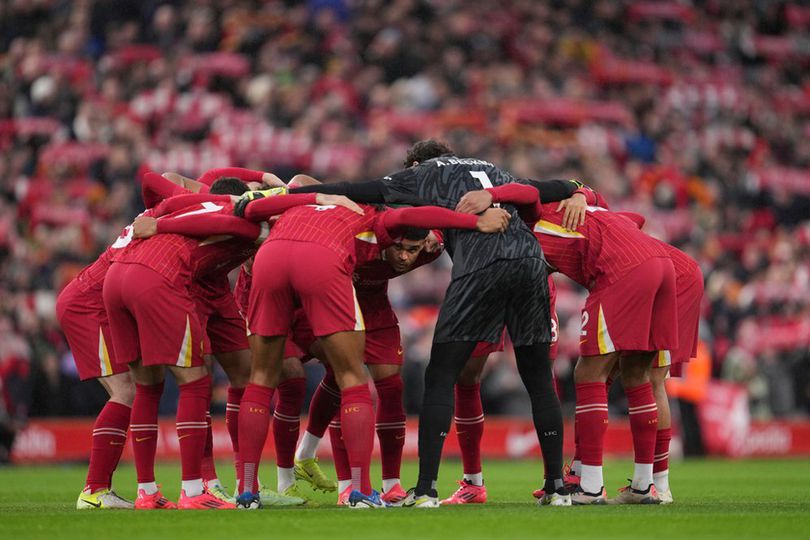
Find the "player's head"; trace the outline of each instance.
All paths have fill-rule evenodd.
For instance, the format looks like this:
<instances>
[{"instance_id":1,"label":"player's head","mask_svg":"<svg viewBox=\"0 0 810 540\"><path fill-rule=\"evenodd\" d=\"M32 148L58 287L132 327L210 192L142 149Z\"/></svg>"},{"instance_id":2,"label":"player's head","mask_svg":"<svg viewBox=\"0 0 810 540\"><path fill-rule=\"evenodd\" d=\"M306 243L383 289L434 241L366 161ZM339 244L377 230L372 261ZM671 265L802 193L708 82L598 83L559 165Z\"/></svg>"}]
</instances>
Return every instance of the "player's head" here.
<instances>
[{"instance_id":1,"label":"player's head","mask_svg":"<svg viewBox=\"0 0 810 540\"><path fill-rule=\"evenodd\" d=\"M406 168L416 165L425 161L431 159L445 155L451 155L455 153L449 146L442 142L432 139L426 139L415 143L408 151L404 164Z\"/></svg>"},{"instance_id":2,"label":"player's head","mask_svg":"<svg viewBox=\"0 0 810 540\"><path fill-rule=\"evenodd\" d=\"M402 236L391 246L385 249L385 259L396 272L406 272L412 267L417 258L424 248L427 236L430 232L426 229L412 228L408 228Z\"/></svg>"},{"instance_id":3,"label":"player's head","mask_svg":"<svg viewBox=\"0 0 810 540\"><path fill-rule=\"evenodd\" d=\"M209 192L212 194L243 195L248 189L244 182L237 178L233 177L221 177L211 184Z\"/></svg>"}]
</instances>

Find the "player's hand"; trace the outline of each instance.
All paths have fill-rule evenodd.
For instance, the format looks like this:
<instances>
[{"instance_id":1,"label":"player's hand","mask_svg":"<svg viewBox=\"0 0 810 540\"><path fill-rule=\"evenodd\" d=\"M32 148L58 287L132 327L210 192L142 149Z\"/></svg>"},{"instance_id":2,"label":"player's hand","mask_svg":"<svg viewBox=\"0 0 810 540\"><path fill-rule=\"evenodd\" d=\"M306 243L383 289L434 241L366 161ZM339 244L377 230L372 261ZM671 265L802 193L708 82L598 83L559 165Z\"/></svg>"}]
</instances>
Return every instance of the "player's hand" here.
<instances>
[{"instance_id":1,"label":"player's hand","mask_svg":"<svg viewBox=\"0 0 810 540\"><path fill-rule=\"evenodd\" d=\"M585 218L587 211L587 204L585 195L580 193L576 193L568 199L561 201L556 211L564 210L564 215L562 221L562 228L569 230L574 230L579 226L585 223Z\"/></svg>"},{"instance_id":2,"label":"player's hand","mask_svg":"<svg viewBox=\"0 0 810 540\"><path fill-rule=\"evenodd\" d=\"M279 187L286 187L286 184L279 177L274 174L268 172L264 172L262 176L262 182L268 186Z\"/></svg>"},{"instance_id":3,"label":"player's hand","mask_svg":"<svg viewBox=\"0 0 810 540\"><path fill-rule=\"evenodd\" d=\"M153 236L157 233L157 219L152 217L144 216L139 216L134 221L132 226L133 234L133 238L139 238L144 239Z\"/></svg>"},{"instance_id":4,"label":"player's hand","mask_svg":"<svg viewBox=\"0 0 810 540\"><path fill-rule=\"evenodd\" d=\"M428 235L425 240L424 251L428 253L435 253L440 251L443 247L442 243L438 239L433 231L430 231Z\"/></svg>"},{"instance_id":5,"label":"player's hand","mask_svg":"<svg viewBox=\"0 0 810 540\"><path fill-rule=\"evenodd\" d=\"M476 225L479 232L486 233L497 233L504 232L508 226L511 216L506 210L498 208L492 208L487 210L479 217Z\"/></svg>"},{"instance_id":6,"label":"player's hand","mask_svg":"<svg viewBox=\"0 0 810 540\"><path fill-rule=\"evenodd\" d=\"M364 215L364 211L358 204L344 196L340 195L321 194L319 193L316 197L316 204L323 206L328 206L332 205L337 206L342 206L360 215Z\"/></svg>"},{"instance_id":7,"label":"player's hand","mask_svg":"<svg viewBox=\"0 0 810 540\"><path fill-rule=\"evenodd\" d=\"M492 194L485 190L470 191L464 195L456 206L455 210L462 213L478 214L484 211L492 205Z\"/></svg>"}]
</instances>

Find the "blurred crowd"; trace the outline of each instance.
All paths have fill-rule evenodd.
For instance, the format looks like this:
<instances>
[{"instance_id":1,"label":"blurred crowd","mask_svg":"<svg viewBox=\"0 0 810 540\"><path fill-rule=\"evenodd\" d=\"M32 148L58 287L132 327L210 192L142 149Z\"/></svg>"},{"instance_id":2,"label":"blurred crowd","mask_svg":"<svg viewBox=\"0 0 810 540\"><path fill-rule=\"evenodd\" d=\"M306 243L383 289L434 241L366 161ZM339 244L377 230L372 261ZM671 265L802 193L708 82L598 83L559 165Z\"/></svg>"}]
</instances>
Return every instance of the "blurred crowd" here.
<instances>
[{"instance_id":1,"label":"blurred crowd","mask_svg":"<svg viewBox=\"0 0 810 540\"><path fill-rule=\"evenodd\" d=\"M523 178L579 178L604 194L614 208L635 210L647 216L646 231L678 246L699 261L707 283L701 335L710 353L713 376L747 385L756 418L810 414L810 8L792 2L725 0L689 1L535 0L320 0L300 1L198 0L0 0L0 425L13 425L29 415L93 414L105 397L97 382L79 384L68 348L54 320L55 295L82 266L93 260L141 209L139 175L145 168L196 176L209 168L232 165L272 171L284 178L303 171L328 181L372 179L400 168L408 144L425 137L442 138L461 155L485 158ZM392 282L391 291L404 329L409 411L418 407L421 371L428 358L432 324L449 275L449 261L444 260ZM519 415L528 410L509 351L492 358L483 384L485 411ZM576 358L582 290L560 278L561 349L556 367L567 404L572 404L571 368Z\"/></svg>"}]
</instances>

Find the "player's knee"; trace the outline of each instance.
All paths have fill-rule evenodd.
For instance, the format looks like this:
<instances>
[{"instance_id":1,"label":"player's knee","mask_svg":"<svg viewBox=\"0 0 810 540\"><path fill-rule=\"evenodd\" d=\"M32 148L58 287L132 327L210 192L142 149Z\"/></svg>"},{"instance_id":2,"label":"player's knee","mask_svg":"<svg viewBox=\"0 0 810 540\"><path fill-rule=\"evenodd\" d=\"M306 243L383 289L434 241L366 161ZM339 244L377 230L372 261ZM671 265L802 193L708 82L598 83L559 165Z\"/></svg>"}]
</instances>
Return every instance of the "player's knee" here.
<instances>
[{"instance_id":1,"label":"player's knee","mask_svg":"<svg viewBox=\"0 0 810 540\"><path fill-rule=\"evenodd\" d=\"M115 402L123 404L131 407L135 397L135 386L131 379L128 376L123 379L116 382L108 386L110 396L109 400Z\"/></svg>"}]
</instances>

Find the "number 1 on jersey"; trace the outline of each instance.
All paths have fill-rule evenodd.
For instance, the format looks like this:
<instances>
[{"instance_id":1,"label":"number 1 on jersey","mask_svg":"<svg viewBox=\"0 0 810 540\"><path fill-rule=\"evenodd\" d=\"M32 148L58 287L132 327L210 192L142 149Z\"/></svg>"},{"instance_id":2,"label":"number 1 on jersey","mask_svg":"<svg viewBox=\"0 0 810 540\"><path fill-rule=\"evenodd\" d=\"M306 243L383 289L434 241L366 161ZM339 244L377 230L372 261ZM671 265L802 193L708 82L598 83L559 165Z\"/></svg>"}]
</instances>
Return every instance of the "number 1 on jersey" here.
<instances>
[{"instance_id":1,"label":"number 1 on jersey","mask_svg":"<svg viewBox=\"0 0 810 540\"><path fill-rule=\"evenodd\" d=\"M469 171L470 174L482 184L483 188L487 189L494 187L486 172L482 171ZM496 203L497 204L492 205L498 209L501 205Z\"/></svg>"}]
</instances>

